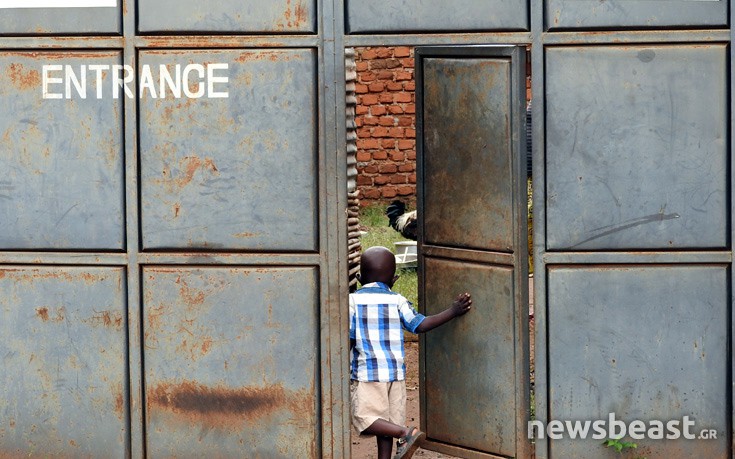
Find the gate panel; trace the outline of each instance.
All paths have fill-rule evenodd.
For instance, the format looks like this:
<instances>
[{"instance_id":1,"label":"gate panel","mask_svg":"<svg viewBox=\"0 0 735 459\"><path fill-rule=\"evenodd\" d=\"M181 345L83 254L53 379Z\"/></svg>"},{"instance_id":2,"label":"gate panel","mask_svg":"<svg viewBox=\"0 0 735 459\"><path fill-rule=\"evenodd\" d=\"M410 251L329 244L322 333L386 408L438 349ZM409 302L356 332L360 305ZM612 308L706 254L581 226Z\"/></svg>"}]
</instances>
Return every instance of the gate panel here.
<instances>
[{"instance_id":1,"label":"gate panel","mask_svg":"<svg viewBox=\"0 0 735 459\"><path fill-rule=\"evenodd\" d=\"M547 48L546 111L551 114L546 122L547 174L547 242L549 250L726 248L729 244L728 177L728 48L721 44L697 45L558 47Z\"/></svg>"},{"instance_id":2,"label":"gate panel","mask_svg":"<svg viewBox=\"0 0 735 459\"><path fill-rule=\"evenodd\" d=\"M482 47L416 47L417 89L417 141L419 176L419 203L420 303L426 314L434 314L447 308L458 294L467 291L473 295L473 310L468 314L421 337L421 389L422 429L427 432L428 448L463 457L527 457L529 444L518 427L525 424L528 415L529 359L525 344L528 331L525 136L521 135L525 118L525 48L510 46Z\"/></svg>"},{"instance_id":3,"label":"gate panel","mask_svg":"<svg viewBox=\"0 0 735 459\"><path fill-rule=\"evenodd\" d=\"M0 249L90 249L120 250L124 248L124 209L122 118L122 101L111 97L112 78L109 67L101 81L105 90L103 97L97 98L97 81L94 72L88 73L86 65L119 65L122 57L118 51L94 52L24 52L8 51L0 54L0 101L13 115L0 118L0 170L4 172L0 180ZM86 78L87 98L82 98L73 83L66 84L70 69L77 79ZM44 70L44 65L58 66ZM43 97L44 86L49 98Z\"/></svg>"},{"instance_id":4,"label":"gate panel","mask_svg":"<svg viewBox=\"0 0 735 459\"><path fill-rule=\"evenodd\" d=\"M349 33L426 31L487 30L528 30L528 1L491 0L460 0L449 2L438 0L375 0L371 1L347 0L347 25Z\"/></svg>"},{"instance_id":5,"label":"gate panel","mask_svg":"<svg viewBox=\"0 0 735 459\"><path fill-rule=\"evenodd\" d=\"M0 34L7 35L40 35L63 34L120 34L122 30L122 15L119 3L126 0L91 0L83 3L101 5L97 7L69 7L73 4L81 2L48 0L32 2L43 7L29 7L29 2L25 0L4 0L0 6Z\"/></svg>"},{"instance_id":6,"label":"gate panel","mask_svg":"<svg viewBox=\"0 0 735 459\"><path fill-rule=\"evenodd\" d=\"M143 249L188 248L226 250L256 249L313 251L317 249L317 119L315 53L309 49L284 50L180 51L143 51L140 56L140 64L151 68L154 83L160 80L159 65L166 65L171 73L190 64L227 64L229 68L216 70L218 78L229 78L229 83L213 87L216 92L228 91L227 97L178 99L167 93L166 98L152 98L146 93L141 101L141 174ZM192 91L204 90L203 86Z\"/></svg>"},{"instance_id":7,"label":"gate panel","mask_svg":"<svg viewBox=\"0 0 735 459\"><path fill-rule=\"evenodd\" d=\"M615 413L616 419L625 421L680 420L686 415L697 423L690 433L698 436L702 429L716 429L719 437L713 440L640 440L638 454L649 457L693 457L728 458L729 433L729 354L730 332L728 296L730 275L728 266L631 266L551 267L548 272L549 419L566 420L607 420L609 413ZM549 440L552 457L566 459L604 456L601 440L566 440Z\"/></svg>"},{"instance_id":8,"label":"gate panel","mask_svg":"<svg viewBox=\"0 0 735 459\"><path fill-rule=\"evenodd\" d=\"M245 32L260 33L266 32L277 33L312 33L316 31L316 0L270 0L266 2L255 0L234 0L210 2L191 0L138 0L140 11L138 27L141 32L232 32L241 33Z\"/></svg>"},{"instance_id":9,"label":"gate panel","mask_svg":"<svg viewBox=\"0 0 735 459\"><path fill-rule=\"evenodd\" d=\"M457 293L467 291L473 294L473 311L453 324L432 331L426 338L423 351L428 358L424 362L425 421L427 437L455 445L463 445L477 450L490 451L506 456L514 456L516 451L516 424L510 414L518 411L514 390L508 389L516 379L514 325L513 268L437 259L427 257L424 263L425 275L425 298L430 299L426 311L427 315L439 313L451 304Z\"/></svg>"},{"instance_id":10,"label":"gate panel","mask_svg":"<svg viewBox=\"0 0 735 459\"><path fill-rule=\"evenodd\" d=\"M125 273L123 268L2 266L0 270L0 352L4 368L0 375L0 457L124 457L128 441L127 322Z\"/></svg>"},{"instance_id":11,"label":"gate panel","mask_svg":"<svg viewBox=\"0 0 735 459\"><path fill-rule=\"evenodd\" d=\"M614 27L668 27L685 26L689 28L724 27L728 26L728 0L613 0L601 2L597 0L545 0L546 29Z\"/></svg>"},{"instance_id":12,"label":"gate panel","mask_svg":"<svg viewBox=\"0 0 735 459\"><path fill-rule=\"evenodd\" d=\"M205 457L214 454L219 457L319 457L318 372L319 366L318 273L316 268L231 268L151 267L143 270L144 311L143 316L147 442L149 457Z\"/></svg>"},{"instance_id":13,"label":"gate panel","mask_svg":"<svg viewBox=\"0 0 735 459\"><path fill-rule=\"evenodd\" d=\"M512 252L514 234L512 181L508 180L493 180L494 177L511 177L512 153L508 114L511 110L511 98L510 59L451 59L427 58L423 61L424 97L424 148L423 177L426 183L425 187L426 207L424 211L425 243L445 246L474 248L505 252Z\"/></svg>"}]
</instances>

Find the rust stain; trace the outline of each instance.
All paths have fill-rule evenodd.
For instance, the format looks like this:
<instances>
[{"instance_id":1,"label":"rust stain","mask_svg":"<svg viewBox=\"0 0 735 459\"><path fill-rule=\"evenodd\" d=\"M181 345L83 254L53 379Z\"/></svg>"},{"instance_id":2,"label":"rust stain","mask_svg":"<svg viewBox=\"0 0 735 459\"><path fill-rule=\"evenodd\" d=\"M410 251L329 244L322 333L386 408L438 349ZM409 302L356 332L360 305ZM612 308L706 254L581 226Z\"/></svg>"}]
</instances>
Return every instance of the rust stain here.
<instances>
[{"instance_id":1,"label":"rust stain","mask_svg":"<svg viewBox=\"0 0 735 459\"><path fill-rule=\"evenodd\" d=\"M124 398L122 392L118 392L115 397L115 411L118 417L121 421L124 417Z\"/></svg>"},{"instance_id":2,"label":"rust stain","mask_svg":"<svg viewBox=\"0 0 735 459\"><path fill-rule=\"evenodd\" d=\"M239 233L233 234L233 237L238 238L249 238L258 236L258 233L242 232L243 233Z\"/></svg>"},{"instance_id":3,"label":"rust stain","mask_svg":"<svg viewBox=\"0 0 735 459\"><path fill-rule=\"evenodd\" d=\"M180 212L181 206L180 202L173 205L174 214L174 218L178 218Z\"/></svg>"},{"instance_id":4,"label":"rust stain","mask_svg":"<svg viewBox=\"0 0 735 459\"><path fill-rule=\"evenodd\" d=\"M103 312L94 311L96 314L89 319L83 320L84 323L88 323L95 326L113 327L118 330L122 329L123 321L122 315L114 312L108 311L101 311Z\"/></svg>"},{"instance_id":5,"label":"rust stain","mask_svg":"<svg viewBox=\"0 0 735 459\"><path fill-rule=\"evenodd\" d=\"M36 314L45 322L49 320L48 309L49 308L43 307L39 308L36 308Z\"/></svg>"},{"instance_id":6,"label":"rust stain","mask_svg":"<svg viewBox=\"0 0 735 459\"><path fill-rule=\"evenodd\" d=\"M147 390L147 402L149 413L153 407L173 413L182 421L187 423L196 422L209 428L230 429L240 429L238 422L253 422L282 410L290 411L296 416L301 416L305 412L313 411L313 396L304 391L287 391L281 384L263 387L246 387L234 388L218 386L211 387L192 381L185 381L177 384L161 383Z\"/></svg>"},{"instance_id":7,"label":"rust stain","mask_svg":"<svg viewBox=\"0 0 735 459\"><path fill-rule=\"evenodd\" d=\"M18 63L13 63L8 67L7 72L13 85L19 89L32 89L40 87L41 83L41 79L38 70L33 69L29 71L26 71L23 65Z\"/></svg>"},{"instance_id":8,"label":"rust stain","mask_svg":"<svg viewBox=\"0 0 735 459\"><path fill-rule=\"evenodd\" d=\"M77 443L74 440L70 440L69 443L69 445L72 447L76 447L74 448L78 447Z\"/></svg>"},{"instance_id":9,"label":"rust stain","mask_svg":"<svg viewBox=\"0 0 735 459\"><path fill-rule=\"evenodd\" d=\"M212 344L213 342L211 338L207 337L206 339L205 337L201 345L201 353L202 355L206 355L211 350Z\"/></svg>"},{"instance_id":10,"label":"rust stain","mask_svg":"<svg viewBox=\"0 0 735 459\"><path fill-rule=\"evenodd\" d=\"M178 276L175 283L181 286L180 289L180 294L185 303L191 306L198 306L203 304L206 297L204 292L200 290L193 289L179 276Z\"/></svg>"},{"instance_id":11,"label":"rust stain","mask_svg":"<svg viewBox=\"0 0 735 459\"><path fill-rule=\"evenodd\" d=\"M206 158L203 160L196 156L186 156L180 160L180 169L183 170L183 175L173 181L178 187L182 188L188 185L193 179L197 171L202 168L207 169L213 173L218 174L218 169L212 158Z\"/></svg>"},{"instance_id":12,"label":"rust stain","mask_svg":"<svg viewBox=\"0 0 735 459\"><path fill-rule=\"evenodd\" d=\"M4 278L6 274L5 271L1 270L0 271L0 279L3 279Z\"/></svg>"}]
</instances>

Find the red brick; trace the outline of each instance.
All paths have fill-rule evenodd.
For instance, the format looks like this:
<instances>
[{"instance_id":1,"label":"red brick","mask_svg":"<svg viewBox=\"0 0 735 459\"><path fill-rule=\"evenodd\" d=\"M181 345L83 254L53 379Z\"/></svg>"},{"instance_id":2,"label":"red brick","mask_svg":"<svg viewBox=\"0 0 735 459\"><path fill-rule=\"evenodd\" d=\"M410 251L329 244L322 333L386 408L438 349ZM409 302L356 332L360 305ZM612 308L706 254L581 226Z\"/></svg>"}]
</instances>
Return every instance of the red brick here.
<instances>
[{"instance_id":1,"label":"red brick","mask_svg":"<svg viewBox=\"0 0 735 459\"><path fill-rule=\"evenodd\" d=\"M394 56L397 57L409 57L411 54L411 48L409 47L396 47L394 50Z\"/></svg>"},{"instance_id":2,"label":"red brick","mask_svg":"<svg viewBox=\"0 0 735 459\"><path fill-rule=\"evenodd\" d=\"M387 59L384 61L385 67L385 68L392 69L402 66L399 60L397 59Z\"/></svg>"},{"instance_id":3,"label":"red brick","mask_svg":"<svg viewBox=\"0 0 735 459\"><path fill-rule=\"evenodd\" d=\"M381 164L379 167L379 172L383 174L392 174L397 173L398 169L397 165L393 164Z\"/></svg>"},{"instance_id":4,"label":"red brick","mask_svg":"<svg viewBox=\"0 0 735 459\"><path fill-rule=\"evenodd\" d=\"M378 95L374 94L365 94L367 95L360 96L360 103L363 105L374 105L378 103Z\"/></svg>"},{"instance_id":5,"label":"red brick","mask_svg":"<svg viewBox=\"0 0 735 459\"><path fill-rule=\"evenodd\" d=\"M378 58L387 58L392 57L394 51L390 48L384 47L380 47L382 48L377 48L376 53Z\"/></svg>"},{"instance_id":6,"label":"red brick","mask_svg":"<svg viewBox=\"0 0 735 459\"><path fill-rule=\"evenodd\" d=\"M370 113L374 116L379 116L384 115L387 111L386 107L381 105L375 105L370 108Z\"/></svg>"},{"instance_id":7,"label":"red brick","mask_svg":"<svg viewBox=\"0 0 735 459\"><path fill-rule=\"evenodd\" d=\"M404 163L406 164L401 164L399 167L399 171L402 172L411 172L415 170L415 165L412 163Z\"/></svg>"},{"instance_id":8,"label":"red brick","mask_svg":"<svg viewBox=\"0 0 735 459\"><path fill-rule=\"evenodd\" d=\"M415 145L415 140L406 139L402 139L398 141L398 148L401 150L413 149Z\"/></svg>"},{"instance_id":9,"label":"red brick","mask_svg":"<svg viewBox=\"0 0 735 459\"><path fill-rule=\"evenodd\" d=\"M368 62L361 61L356 63L356 69L358 72L362 72L368 70Z\"/></svg>"},{"instance_id":10,"label":"red brick","mask_svg":"<svg viewBox=\"0 0 735 459\"><path fill-rule=\"evenodd\" d=\"M390 182L394 184L403 184L408 182L408 179L406 175L402 174L393 174L391 177Z\"/></svg>"},{"instance_id":11,"label":"red brick","mask_svg":"<svg viewBox=\"0 0 735 459\"><path fill-rule=\"evenodd\" d=\"M415 188L409 185L405 185L407 186L401 186L397 188L397 193L402 196L404 196L411 195L415 193Z\"/></svg>"},{"instance_id":12,"label":"red brick","mask_svg":"<svg viewBox=\"0 0 735 459\"><path fill-rule=\"evenodd\" d=\"M398 125L401 126L413 126L414 122L413 117L407 116L400 116L402 117L398 117Z\"/></svg>"},{"instance_id":13,"label":"red brick","mask_svg":"<svg viewBox=\"0 0 735 459\"><path fill-rule=\"evenodd\" d=\"M381 93L379 96L379 102L383 104L389 104L393 103L393 93Z\"/></svg>"},{"instance_id":14,"label":"red brick","mask_svg":"<svg viewBox=\"0 0 735 459\"><path fill-rule=\"evenodd\" d=\"M361 105L357 105L356 108L356 114L358 115L362 115L367 114L369 110L368 107Z\"/></svg>"},{"instance_id":15,"label":"red brick","mask_svg":"<svg viewBox=\"0 0 735 459\"><path fill-rule=\"evenodd\" d=\"M388 133L389 137L400 138L404 137L404 128L396 127L389 129Z\"/></svg>"},{"instance_id":16,"label":"red brick","mask_svg":"<svg viewBox=\"0 0 735 459\"><path fill-rule=\"evenodd\" d=\"M413 75L411 72L405 71L397 71L395 75L395 80L398 81L411 80L413 79Z\"/></svg>"},{"instance_id":17,"label":"red brick","mask_svg":"<svg viewBox=\"0 0 735 459\"><path fill-rule=\"evenodd\" d=\"M358 151L356 157L357 161L360 162L367 162L371 160L371 156L369 152L365 151Z\"/></svg>"},{"instance_id":18,"label":"red brick","mask_svg":"<svg viewBox=\"0 0 735 459\"><path fill-rule=\"evenodd\" d=\"M358 149L364 150L375 149L379 149L379 141L376 139L366 138L364 139L358 139L357 143ZM360 160L359 155L357 160Z\"/></svg>"},{"instance_id":19,"label":"red brick","mask_svg":"<svg viewBox=\"0 0 735 459\"><path fill-rule=\"evenodd\" d=\"M392 105L388 107L388 111L392 114L402 114L404 113L404 109L401 106L397 105Z\"/></svg>"},{"instance_id":20,"label":"red brick","mask_svg":"<svg viewBox=\"0 0 735 459\"><path fill-rule=\"evenodd\" d=\"M394 117L390 116L384 116L379 118L379 124L382 126L388 126L390 127L395 126L395 121Z\"/></svg>"},{"instance_id":21,"label":"red brick","mask_svg":"<svg viewBox=\"0 0 735 459\"><path fill-rule=\"evenodd\" d=\"M388 157L387 153L383 150L378 150L374 152L373 152L372 156L374 160L386 160Z\"/></svg>"},{"instance_id":22,"label":"red brick","mask_svg":"<svg viewBox=\"0 0 735 459\"><path fill-rule=\"evenodd\" d=\"M381 142L381 147L384 149L394 149L396 144L396 139L386 138L385 139L381 139L380 144Z\"/></svg>"},{"instance_id":23,"label":"red brick","mask_svg":"<svg viewBox=\"0 0 735 459\"><path fill-rule=\"evenodd\" d=\"M364 117L360 116L355 118L355 124L358 128L363 126L364 124Z\"/></svg>"},{"instance_id":24,"label":"red brick","mask_svg":"<svg viewBox=\"0 0 735 459\"><path fill-rule=\"evenodd\" d=\"M411 93L405 92L398 92L400 93L395 93L394 98L395 102L398 103L408 103L412 102L412 97Z\"/></svg>"},{"instance_id":25,"label":"red brick","mask_svg":"<svg viewBox=\"0 0 735 459\"><path fill-rule=\"evenodd\" d=\"M405 155L403 152L399 151L392 151L390 155L390 158L394 161L404 161L405 159Z\"/></svg>"},{"instance_id":26,"label":"red brick","mask_svg":"<svg viewBox=\"0 0 735 459\"><path fill-rule=\"evenodd\" d=\"M405 137L408 138L415 138L416 134L415 129L410 128L406 128L405 131Z\"/></svg>"},{"instance_id":27,"label":"red brick","mask_svg":"<svg viewBox=\"0 0 735 459\"><path fill-rule=\"evenodd\" d=\"M372 125L377 125L379 120L377 117L367 116L366 116L362 119L364 119L364 124L369 126Z\"/></svg>"},{"instance_id":28,"label":"red brick","mask_svg":"<svg viewBox=\"0 0 735 459\"><path fill-rule=\"evenodd\" d=\"M355 89L355 93L360 94L364 94L368 92L368 86L364 84L356 84Z\"/></svg>"},{"instance_id":29,"label":"red brick","mask_svg":"<svg viewBox=\"0 0 735 459\"><path fill-rule=\"evenodd\" d=\"M378 56L376 50L367 48L360 53L360 58L366 60L374 59Z\"/></svg>"},{"instance_id":30,"label":"red brick","mask_svg":"<svg viewBox=\"0 0 735 459\"><path fill-rule=\"evenodd\" d=\"M358 175L357 178L357 185L360 186L373 185L373 181L372 178L365 175Z\"/></svg>"},{"instance_id":31,"label":"red brick","mask_svg":"<svg viewBox=\"0 0 735 459\"><path fill-rule=\"evenodd\" d=\"M373 83L368 86L370 92L380 92L384 91L385 87L384 83L378 82L374 83Z\"/></svg>"},{"instance_id":32,"label":"red brick","mask_svg":"<svg viewBox=\"0 0 735 459\"><path fill-rule=\"evenodd\" d=\"M408 91L415 91L415 81L413 80L409 81L406 81L403 85L404 89Z\"/></svg>"},{"instance_id":33,"label":"red brick","mask_svg":"<svg viewBox=\"0 0 735 459\"><path fill-rule=\"evenodd\" d=\"M363 168L363 172L367 174L374 174L378 173L378 166L373 164L369 164L371 165L368 165Z\"/></svg>"},{"instance_id":34,"label":"red brick","mask_svg":"<svg viewBox=\"0 0 735 459\"><path fill-rule=\"evenodd\" d=\"M363 72L359 74L358 73L358 77L359 81L364 82L370 82L375 80L376 78L376 74L372 72Z\"/></svg>"},{"instance_id":35,"label":"red brick","mask_svg":"<svg viewBox=\"0 0 735 459\"><path fill-rule=\"evenodd\" d=\"M386 61L384 60L374 60L370 61L369 66L371 70L381 70L386 68Z\"/></svg>"},{"instance_id":36,"label":"red brick","mask_svg":"<svg viewBox=\"0 0 735 459\"><path fill-rule=\"evenodd\" d=\"M414 173L408 175L408 179L409 183L414 184L416 183L416 174Z\"/></svg>"},{"instance_id":37,"label":"red brick","mask_svg":"<svg viewBox=\"0 0 735 459\"><path fill-rule=\"evenodd\" d=\"M363 127L358 129L357 130L357 134L359 138L366 139L371 137L372 135L371 131L369 127Z\"/></svg>"},{"instance_id":38,"label":"red brick","mask_svg":"<svg viewBox=\"0 0 735 459\"><path fill-rule=\"evenodd\" d=\"M404 108L405 112L405 113L414 114L415 112L415 104L406 104Z\"/></svg>"},{"instance_id":39,"label":"red brick","mask_svg":"<svg viewBox=\"0 0 735 459\"><path fill-rule=\"evenodd\" d=\"M374 184L377 185L384 185L388 183L390 183L390 177L386 175L379 175L374 178Z\"/></svg>"},{"instance_id":40,"label":"red brick","mask_svg":"<svg viewBox=\"0 0 735 459\"><path fill-rule=\"evenodd\" d=\"M362 191L362 197L366 198L367 199L378 199L382 196L380 190L376 189L372 188L374 189L367 189Z\"/></svg>"},{"instance_id":41,"label":"red brick","mask_svg":"<svg viewBox=\"0 0 735 459\"><path fill-rule=\"evenodd\" d=\"M398 91L403 90L403 88L404 84L397 82L389 81L391 82L387 82L386 86L389 91Z\"/></svg>"},{"instance_id":42,"label":"red brick","mask_svg":"<svg viewBox=\"0 0 735 459\"><path fill-rule=\"evenodd\" d=\"M393 80L394 78L394 72L387 70L383 70L379 72L378 72L376 76L378 80Z\"/></svg>"},{"instance_id":43,"label":"red brick","mask_svg":"<svg viewBox=\"0 0 735 459\"><path fill-rule=\"evenodd\" d=\"M415 62L413 58L404 58L406 59L401 59L401 65L405 68L414 68L415 64Z\"/></svg>"},{"instance_id":44,"label":"red brick","mask_svg":"<svg viewBox=\"0 0 735 459\"><path fill-rule=\"evenodd\" d=\"M372 135L372 137L378 137L376 138L385 137L395 137L390 133L388 128L380 126L373 128ZM394 129L396 128L390 128L392 129L390 130Z\"/></svg>"},{"instance_id":45,"label":"red brick","mask_svg":"<svg viewBox=\"0 0 735 459\"><path fill-rule=\"evenodd\" d=\"M406 152L406 156L408 160L415 160L416 158L416 154L415 150L411 150Z\"/></svg>"},{"instance_id":46,"label":"red brick","mask_svg":"<svg viewBox=\"0 0 735 459\"><path fill-rule=\"evenodd\" d=\"M396 197L397 193L395 187L382 187L381 192L382 197L385 198L392 198Z\"/></svg>"}]
</instances>

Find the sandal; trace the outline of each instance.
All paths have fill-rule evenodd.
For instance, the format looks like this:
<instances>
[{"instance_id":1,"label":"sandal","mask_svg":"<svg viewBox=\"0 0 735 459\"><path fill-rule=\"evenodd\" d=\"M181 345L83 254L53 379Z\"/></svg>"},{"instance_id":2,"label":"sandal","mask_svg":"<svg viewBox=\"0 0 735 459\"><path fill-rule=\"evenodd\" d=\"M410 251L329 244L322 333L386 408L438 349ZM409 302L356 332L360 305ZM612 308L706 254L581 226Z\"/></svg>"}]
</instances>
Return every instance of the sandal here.
<instances>
[{"instance_id":1,"label":"sandal","mask_svg":"<svg viewBox=\"0 0 735 459\"><path fill-rule=\"evenodd\" d=\"M425 433L420 431L417 427L412 427L409 434L405 435L397 440L397 448L396 453L393 459L407 459L411 458L414 452L418 449L420 441L424 439Z\"/></svg>"}]
</instances>

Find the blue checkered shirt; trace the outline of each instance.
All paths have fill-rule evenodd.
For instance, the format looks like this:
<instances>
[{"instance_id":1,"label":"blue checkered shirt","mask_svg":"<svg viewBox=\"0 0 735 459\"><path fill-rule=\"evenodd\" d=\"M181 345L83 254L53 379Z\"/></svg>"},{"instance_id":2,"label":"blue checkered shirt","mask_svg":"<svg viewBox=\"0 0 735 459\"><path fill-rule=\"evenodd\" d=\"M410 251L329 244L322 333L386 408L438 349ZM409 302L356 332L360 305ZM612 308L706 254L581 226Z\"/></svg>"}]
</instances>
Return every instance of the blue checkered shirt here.
<instances>
[{"instance_id":1,"label":"blue checkered shirt","mask_svg":"<svg viewBox=\"0 0 735 459\"><path fill-rule=\"evenodd\" d=\"M350 337L355 343L352 350L351 367L351 379L369 382L391 382L405 379L403 328L413 333L426 317L416 312L409 301L401 295L391 291L387 285L377 282L368 284L350 296L349 308L350 316Z\"/></svg>"}]
</instances>

